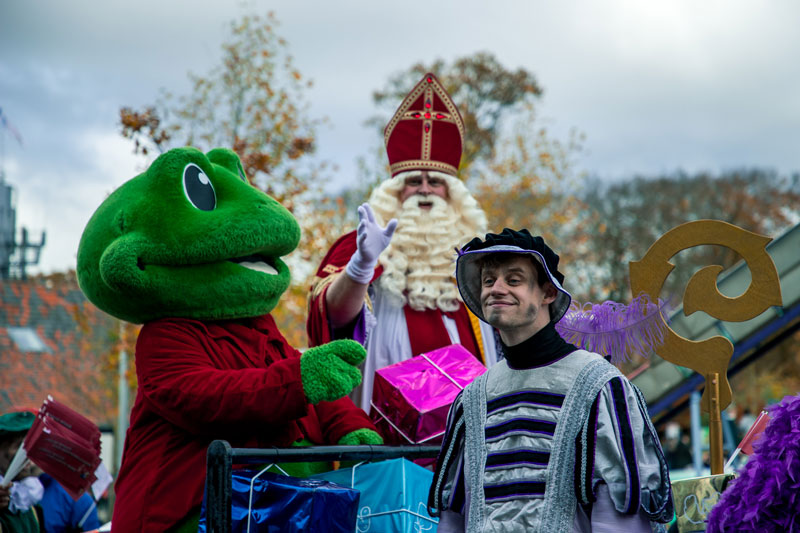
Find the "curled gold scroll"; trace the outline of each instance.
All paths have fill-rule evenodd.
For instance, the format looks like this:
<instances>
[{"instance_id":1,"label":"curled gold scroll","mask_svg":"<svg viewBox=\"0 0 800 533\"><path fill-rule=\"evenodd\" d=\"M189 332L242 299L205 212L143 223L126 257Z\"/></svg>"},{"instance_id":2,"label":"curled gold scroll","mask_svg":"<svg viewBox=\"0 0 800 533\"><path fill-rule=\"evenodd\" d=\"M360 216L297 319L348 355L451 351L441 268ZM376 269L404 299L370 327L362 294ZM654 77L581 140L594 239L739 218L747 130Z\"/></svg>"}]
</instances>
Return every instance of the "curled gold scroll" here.
<instances>
[{"instance_id":1,"label":"curled gold scroll","mask_svg":"<svg viewBox=\"0 0 800 533\"><path fill-rule=\"evenodd\" d=\"M643 292L655 301L674 265L668 260L681 250L700 245L721 245L732 249L741 255L751 272L751 284L741 296L730 298L720 293L715 280L723 268L718 265L705 266L691 277L684 293L683 305L686 316L701 310L715 318L726 321L743 321L756 317L771 306L782 304L779 278L773 261L766 251L766 246L772 239L717 220L698 220L680 225L667 232L653 244L641 260L630 263L631 290L635 296ZM665 321L664 344L655 350L658 355L669 362L692 369L705 376L717 373L719 377L719 408L723 409L731 402L731 389L727 377L727 369L734 347L728 339L718 336L701 341L692 341L679 335L667 326ZM707 386L701 404L707 410L709 402Z\"/></svg>"}]
</instances>

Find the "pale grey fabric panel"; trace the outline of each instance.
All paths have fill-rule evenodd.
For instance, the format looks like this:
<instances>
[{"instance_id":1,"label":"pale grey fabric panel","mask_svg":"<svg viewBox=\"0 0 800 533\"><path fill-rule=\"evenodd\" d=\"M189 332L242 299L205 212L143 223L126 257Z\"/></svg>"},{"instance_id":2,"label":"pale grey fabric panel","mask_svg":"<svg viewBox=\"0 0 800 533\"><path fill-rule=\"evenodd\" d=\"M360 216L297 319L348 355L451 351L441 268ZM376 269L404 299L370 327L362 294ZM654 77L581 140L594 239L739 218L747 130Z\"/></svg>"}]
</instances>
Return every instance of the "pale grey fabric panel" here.
<instances>
[{"instance_id":1,"label":"pale grey fabric panel","mask_svg":"<svg viewBox=\"0 0 800 533\"><path fill-rule=\"evenodd\" d=\"M647 518L640 514L630 515L624 515L618 512L611 498L607 487L603 485L598 487L596 493L597 501L593 504L591 516L591 524L590 531L593 533L651 533L651 527L650 522Z\"/></svg>"},{"instance_id":2,"label":"pale grey fabric panel","mask_svg":"<svg viewBox=\"0 0 800 533\"><path fill-rule=\"evenodd\" d=\"M465 529L465 524L464 515L449 510L445 510L441 514L437 528L437 533L464 533Z\"/></svg>"},{"instance_id":3,"label":"pale grey fabric panel","mask_svg":"<svg viewBox=\"0 0 800 533\"><path fill-rule=\"evenodd\" d=\"M616 497L608 495L605 502L614 513L626 508L630 495L629 480L623 455L617 416L609 386L602 381L620 373L598 355L580 351L544 367L525 370L511 370L505 361L499 361L481 380L485 387L464 395L465 418L469 420L467 398L472 398L472 447L479 448L482 456L473 466L472 476L464 473L468 520L471 515L469 505L478 502L479 513L472 517L470 531L514 533L540 530L544 499L536 496L499 498L487 503L482 497L484 483L488 486L527 481L545 481L548 477L547 466L532 464L503 464L482 469L483 476L478 475L479 466L485 463L486 454L511 451L553 452L553 439L551 435L512 431L494 438L484 439L483 429L517 419L530 419L558 424L561 408L554 406L512 402L487 414L485 403L526 390L564 395L570 390L578 374L591 361L597 375L594 397L590 398L588 390L584 391L582 403L592 403L598 397L598 426L596 447L590 451L596 453L593 488L605 490L597 484L607 483ZM622 377L621 382L627 408L622 412L632 427L636 461L642 489L639 493L645 512L639 513L641 522L649 509L662 509L669 483L664 483L665 466L653 428L644 419L645 408L634 388ZM463 468L463 450L454 448L445 482L443 508L451 508L453 492L459 468ZM590 521L579 505L572 519L563 524L564 529L572 527L572 531L591 531ZM464 522L464 516L454 512L444 524L455 523ZM572 471L563 475L571 487ZM457 531L463 531L467 524L461 523ZM481 516L479 526L475 520L476 516Z\"/></svg>"},{"instance_id":4,"label":"pale grey fabric panel","mask_svg":"<svg viewBox=\"0 0 800 533\"><path fill-rule=\"evenodd\" d=\"M578 506L574 483L576 438L590 416L591 408L599 392L610 379L620 375L619 371L598 355L579 351L575 354L594 356L579 371L569 392L562 405L561 419L554 436L554 450L548 466L547 488L544 497L544 506L548 511L542 515L541 533L566 533L573 524Z\"/></svg>"},{"instance_id":5,"label":"pale grey fabric panel","mask_svg":"<svg viewBox=\"0 0 800 533\"><path fill-rule=\"evenodd\" d=\"M464 467L464 450L463 446L458 446L455 437L460 427L463 427L464 421L463 416L457 419L455 414L462 405L462 400L463 394L459 394L450 408L448 415L447 427L450 440L448 449L442 455L442 463L439 467L446 466L446 471L442 472L440 476L434 475L433 483L438 494L440 485L444 487L442 491L442 500L440 504L443 510L449 509L459 513L461 509L452 509L452 504L458 478Z\"/></svg>"},{"instance_id":6,"label":"pale grey fabric panel","mask_svg":"<svg viewBox=\"0 0 800 533\"><path fill-rule=\"evenodd\" d=\"M596 491L598 484L605 483L617 511L624 513L628 508L632 496L631 489L639 492L639 507L651 512L661 506L668 495L664 488L669 484L664 482L663 475L665 466L657 437L652 434L642 414L637 394L627 379L621 379L627 408L626 413L617 411L609 383L600 392L598 407L597 438L595 452L594 486ZM633 435L636 473L638 474L638 483L636 487L631 487L631 474L625 460L620 430L620 417L627 415Z\"/></svg>"}]
</instances>

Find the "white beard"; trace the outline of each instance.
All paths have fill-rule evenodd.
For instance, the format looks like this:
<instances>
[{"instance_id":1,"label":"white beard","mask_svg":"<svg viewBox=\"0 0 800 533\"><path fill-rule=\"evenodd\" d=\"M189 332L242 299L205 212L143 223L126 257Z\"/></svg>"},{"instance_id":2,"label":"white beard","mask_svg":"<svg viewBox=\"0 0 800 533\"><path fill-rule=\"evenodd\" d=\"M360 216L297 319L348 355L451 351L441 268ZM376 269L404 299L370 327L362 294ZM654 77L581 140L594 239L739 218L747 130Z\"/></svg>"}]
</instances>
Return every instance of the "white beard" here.
<instances>
[{"instance_id":1,"label":"white beard","mask_svg":"<svg viewBox=\"0 0 800 533\"><path fill-rule=\"evenodd\" d=\"M486 230L485 216L461 182L455 178L447 176L450 201L434 195L416 195L409 198L400 206L396 196L402 186L398 177L374 190L370 202L383 225L394 215L398 220L398 227L389 245L380 256L379 261L384 270L379 280L379 287L400 305L408 304L413 310L438 309L445 312L458 310L461 300L454 278L456 253L455 249ZM420 201L434 204L430 209L419 208Z\"/></svg>"}]
</instances>

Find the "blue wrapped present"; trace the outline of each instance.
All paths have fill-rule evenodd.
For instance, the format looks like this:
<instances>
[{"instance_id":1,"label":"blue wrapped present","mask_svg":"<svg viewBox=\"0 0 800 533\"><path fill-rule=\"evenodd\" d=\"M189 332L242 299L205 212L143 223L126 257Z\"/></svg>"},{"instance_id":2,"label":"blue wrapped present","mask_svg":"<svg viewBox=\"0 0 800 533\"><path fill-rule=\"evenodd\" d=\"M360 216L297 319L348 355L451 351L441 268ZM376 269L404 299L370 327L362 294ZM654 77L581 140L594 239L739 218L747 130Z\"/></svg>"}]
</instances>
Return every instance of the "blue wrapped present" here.
<instances>
[{"instance_id":1,"label":"blue wrapped present","mask_svg":"<svg viewBox=\"0 0 800 533\"><path fill-rule=\"evenodd\" d=\"M360 505L355 533L373 532L380 533L394 532L401 533L436 533L438 521L427 513L427 496L434 473L403 458L379 462L360 464L353 467L315 475L311 478L322 480L357 489L361 492Z\"/></svg>"},{"instance_id":2,"label":"blue wrapped present","mask_svg":"<svg viewBox=\"0 0 800 533\"><path fill-rule=\"evenodd\" d=\"M250 470L234 470L232 474L232 532L253 533L258 532L281 533L316 532L333 533L354 533L356 526L356 520L359 504L359 491L320 479L301 479L269 472ZM202 506L198 533L206 533L206 501Z\"/></svg>"}]
</instances>

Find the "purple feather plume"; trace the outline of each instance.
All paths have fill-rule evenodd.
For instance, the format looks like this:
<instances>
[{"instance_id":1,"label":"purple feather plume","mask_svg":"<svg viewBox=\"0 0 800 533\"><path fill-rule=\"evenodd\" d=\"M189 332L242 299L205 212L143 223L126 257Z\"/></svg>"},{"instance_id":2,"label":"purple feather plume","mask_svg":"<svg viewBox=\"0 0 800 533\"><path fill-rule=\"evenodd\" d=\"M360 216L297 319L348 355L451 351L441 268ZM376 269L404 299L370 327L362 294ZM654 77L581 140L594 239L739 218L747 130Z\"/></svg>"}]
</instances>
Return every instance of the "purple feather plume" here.
<instances>
[{"instance_id":1,"label":"purple feather plume","mask_svg":"<svg viewBox=\"0 0 800 533\"><path fill-rule=\"evenodd\" d=\"M660 299L656 302L651 301L647 295L641 294L627 305L612 301L606 301L601 304L579 304L574 301L566 314L556 325L556 329L566 341L586 350L609 356L612 363L617 364L630 359L635 352L645 357L664 341L665 323L660 317L665 305Z\"/></svg>"},{"instance_id":2,"label":"purple feather plume","mask_svg":"<svg viewBox=\"0 0 800 533\"><path fill-rule=\"evenodd\" d=\"M737 532L778 532L785 533L800 532L800 396L786 396L779 404L769 408L770 420L764 432L754 445L754 453L740 472L739 477L731 482L709 514L707 532L712 533Z\"/></svg>"}]
</instances>

